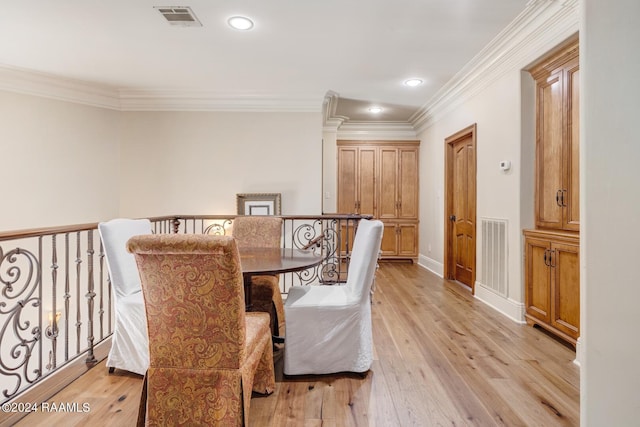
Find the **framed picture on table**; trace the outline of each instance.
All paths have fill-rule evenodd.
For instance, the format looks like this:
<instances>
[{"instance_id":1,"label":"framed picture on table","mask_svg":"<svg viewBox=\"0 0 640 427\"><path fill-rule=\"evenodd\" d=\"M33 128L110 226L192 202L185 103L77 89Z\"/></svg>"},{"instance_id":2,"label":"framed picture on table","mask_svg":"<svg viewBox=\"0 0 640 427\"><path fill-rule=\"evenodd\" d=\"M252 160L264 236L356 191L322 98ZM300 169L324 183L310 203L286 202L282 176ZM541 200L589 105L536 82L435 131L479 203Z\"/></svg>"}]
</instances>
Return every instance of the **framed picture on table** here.
<instances>
[{"instance_id":1,"label":"framed picture on table","mask_svg":"<svg viewBox=\"0 0 640 427\"><path fill-rule=\"evenodd\" d=\"M237 194L237 215L281 215L281 193L244 193L242 194Z\"/></svg>"}]
</instances>

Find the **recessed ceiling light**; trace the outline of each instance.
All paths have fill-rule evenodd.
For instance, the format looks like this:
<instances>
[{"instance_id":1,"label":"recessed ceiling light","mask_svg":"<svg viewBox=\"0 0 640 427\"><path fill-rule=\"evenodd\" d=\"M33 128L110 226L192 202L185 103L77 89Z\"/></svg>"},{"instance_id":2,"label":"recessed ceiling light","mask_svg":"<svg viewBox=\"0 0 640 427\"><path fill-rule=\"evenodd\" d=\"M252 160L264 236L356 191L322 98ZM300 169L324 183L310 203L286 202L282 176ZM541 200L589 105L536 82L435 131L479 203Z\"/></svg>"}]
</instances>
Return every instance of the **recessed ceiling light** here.
<instances>
[{"instance_id":1,"label":"recessed ceiling light","mask_svg":"<svg viewBox=\"0 0 640 427\"><path fill-rule=\"evenodd\" d=\"M369 112L376 114L382 112L383 109L381 107L377 107L378 106L374 107L370 107L369 110L368 108Z\"/></svg>"},{"instance_id":2,"label":"recessed ceiling light","mask_svg":"<svg viewBox=\"0 0 640 427\"><path fill-rule=\"evenodd\" d=\"M234 16L229 18L227 22L232 28L240 30L249 30L253 28L254 24L252 20L246 17L242 16Z\"/></svg>"},{"instance_id":3,"label":"recessed ceiling light","mask_svg":"<svg viewBox=\"0 0 640 427\"><path fill-rule=\"evenodd\" d=\"M420 85L423 83L423 79L413 78L412 79L408 79L404 81L404 85L411 87L415 87Z\"/></svg>"}]
</instances>

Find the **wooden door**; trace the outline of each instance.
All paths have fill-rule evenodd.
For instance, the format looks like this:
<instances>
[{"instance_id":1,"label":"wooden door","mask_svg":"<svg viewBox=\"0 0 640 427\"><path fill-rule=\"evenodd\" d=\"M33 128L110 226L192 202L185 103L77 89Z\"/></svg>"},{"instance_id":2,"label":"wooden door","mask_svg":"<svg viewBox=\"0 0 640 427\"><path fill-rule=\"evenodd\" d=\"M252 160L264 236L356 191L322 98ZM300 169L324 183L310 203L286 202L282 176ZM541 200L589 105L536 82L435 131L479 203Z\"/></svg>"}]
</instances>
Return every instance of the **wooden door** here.
<instances>
[{"instance_id":1,"label":"wooden door","mask_svg":"<svg viewBox=\"0 0 640 427\"><path fill-rule=\"evenodd\" d=\"M553 306L551 324L557 329L575 339L579 337L580 313L579 302L580 298L579 283L579 246L575 245L558 243L551 244L551 274Z\"/></svg>"},{"instance_id":2,"label":"wooden door","mask_svg":"<svg viewBox=\"0 0 640 427\"><path fill-rule=\"evenodd\" d=\"M476 251L475 237L476 223L476 160L475 137L475 125L474 125L446 139L447 151L445 183L446 189L446 220L445 253L448 259L444 261L447 267L445 273L447 278L456 280L469 286L474 290Z\"/></svg>"}]
</instances>

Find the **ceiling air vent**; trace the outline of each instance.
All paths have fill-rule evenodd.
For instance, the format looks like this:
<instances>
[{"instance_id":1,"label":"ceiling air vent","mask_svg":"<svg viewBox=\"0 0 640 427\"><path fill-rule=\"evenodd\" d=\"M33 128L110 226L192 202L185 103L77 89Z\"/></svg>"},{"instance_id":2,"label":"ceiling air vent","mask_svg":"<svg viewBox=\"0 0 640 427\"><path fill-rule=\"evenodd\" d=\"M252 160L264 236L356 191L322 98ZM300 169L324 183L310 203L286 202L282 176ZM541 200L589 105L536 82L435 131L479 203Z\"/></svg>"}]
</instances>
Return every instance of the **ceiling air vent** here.
<instances>
[{"instance_id":1,"label":"ceiling air vent","mask_svg":"<svg viewBox=\"0 0 640 427\"><path fill-rule=\"evenodd\" d=\"M155 6L154 8L159 11L169 24L179 26L194 26L201 27L202 25L193 12L190 7L180 6Z\"/></svg>"}]
</instances>

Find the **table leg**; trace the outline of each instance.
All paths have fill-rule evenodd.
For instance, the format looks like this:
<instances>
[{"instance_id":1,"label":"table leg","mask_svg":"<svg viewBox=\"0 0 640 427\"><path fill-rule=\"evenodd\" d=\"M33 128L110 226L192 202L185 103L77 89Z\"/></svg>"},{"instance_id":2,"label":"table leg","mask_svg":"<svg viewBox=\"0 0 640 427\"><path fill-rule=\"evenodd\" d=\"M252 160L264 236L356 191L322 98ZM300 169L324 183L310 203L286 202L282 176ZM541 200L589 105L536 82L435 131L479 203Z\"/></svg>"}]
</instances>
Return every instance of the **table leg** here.
<instances>
[{"instance_id":1,"label":"table leg","mask_svg":"<svg viewBox=\"0 0 640 427\"><path fill-rule=\"evenodd\" d=\"M252 280L252 275L250 274L243 274L244 287L245 301L245 308L246 312L251 311L252 307L251 288L253 287L251 286Z\"/></svg>"}]
</instances>

